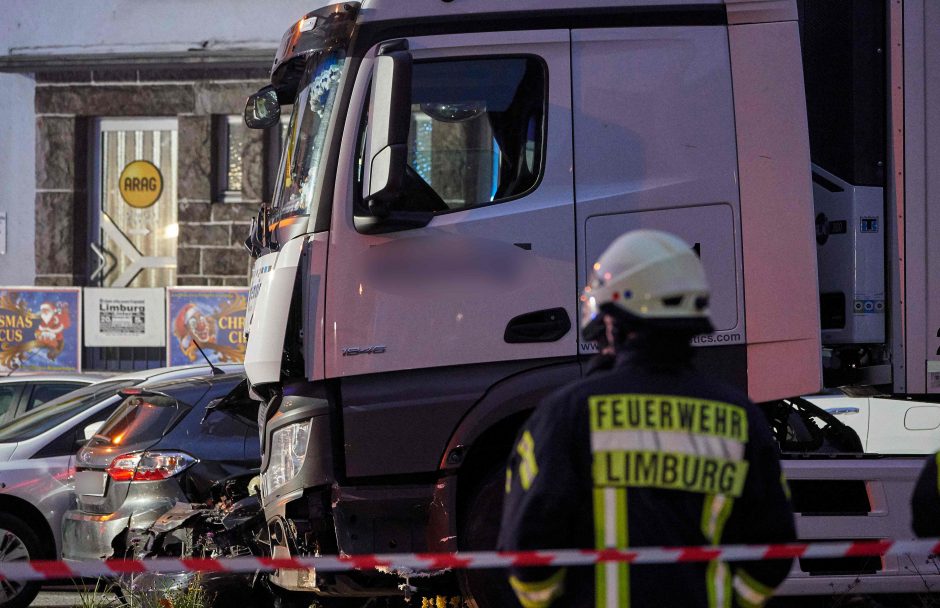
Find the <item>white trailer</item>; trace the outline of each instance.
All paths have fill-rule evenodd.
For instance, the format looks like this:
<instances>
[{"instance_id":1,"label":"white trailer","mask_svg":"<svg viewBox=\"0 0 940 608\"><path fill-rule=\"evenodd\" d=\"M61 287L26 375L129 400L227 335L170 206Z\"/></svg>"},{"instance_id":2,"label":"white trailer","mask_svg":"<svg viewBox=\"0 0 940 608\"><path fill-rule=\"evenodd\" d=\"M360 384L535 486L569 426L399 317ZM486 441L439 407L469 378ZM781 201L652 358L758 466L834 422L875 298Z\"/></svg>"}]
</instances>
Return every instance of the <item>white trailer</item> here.
<instances>
[{"instance_id":1,"label":"white trailer","mask_svg":"<svg viewBox=\"0 0 940 608\"><path fill-rule=\"evenodd\" d=\"M804 1L800 4L815 209L825 386L844 387L845 395L834 390L810 399L858 431L868 454L860 458L809 457L784 461L786 474L804 499L797 515L798 534L805 539L870 539L910 537L910 496L924 457L903 456L940 448L940 375L940 319L937 214L929 201L940 186L940 167L932 160L940 147L940 4L918 0L858 0L842 3ZM797 563L781 593L922 592L938 588L936 560L924 554L909 557Z\"/></svg>"}]
</instances>

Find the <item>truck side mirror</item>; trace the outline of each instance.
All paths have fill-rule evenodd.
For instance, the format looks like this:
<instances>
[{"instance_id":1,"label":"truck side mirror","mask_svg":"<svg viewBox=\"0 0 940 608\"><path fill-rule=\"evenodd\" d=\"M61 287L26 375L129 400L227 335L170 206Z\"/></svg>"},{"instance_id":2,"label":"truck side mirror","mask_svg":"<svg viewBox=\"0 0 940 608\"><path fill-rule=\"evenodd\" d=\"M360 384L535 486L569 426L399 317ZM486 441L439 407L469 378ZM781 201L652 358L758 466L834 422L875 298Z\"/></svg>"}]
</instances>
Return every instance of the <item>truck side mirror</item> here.
<instances>
[{"instance_id":1,"label":"truck side mirror","mask_svg":"<svg viewBox=\"0 0 940 608\"><path fill-rule=\"evenodd\" d=\"M244 245L252 257L256 258L260 256L264 249L270 245L268 222L269 204L263 202L260 206L257 216L251 220L248 236L244 242Z\"/></svg>"},{"instance_id":2,"label":"truck side mirror","mask_svg":"<svg viewBox=\"0 0 940 608\"><path fill-rule=\"evenodd\" d=\"M411 118L411 98L412 58L410 53L402 48L403 44L387 45L377 57L373 74L369 119L370 126L368 136L363 198L368 202L374 216L382 217L388 214L387 206L401 191L404 182L407 159L407 149Z\"/></svg>"},{"instance_id":3,"label":"truck side mirror","mask_svg":"<svg viewBox=\"0 0 940 608\"><path fill-rule=\"evenodd\" d=\"M273 86L267 85L249 97L246 103L244 114L244 120L247 127L254 129L262 129L270 127L278 123L280 118L281 111L277 93Z\"/></svg>"}]
</instances>

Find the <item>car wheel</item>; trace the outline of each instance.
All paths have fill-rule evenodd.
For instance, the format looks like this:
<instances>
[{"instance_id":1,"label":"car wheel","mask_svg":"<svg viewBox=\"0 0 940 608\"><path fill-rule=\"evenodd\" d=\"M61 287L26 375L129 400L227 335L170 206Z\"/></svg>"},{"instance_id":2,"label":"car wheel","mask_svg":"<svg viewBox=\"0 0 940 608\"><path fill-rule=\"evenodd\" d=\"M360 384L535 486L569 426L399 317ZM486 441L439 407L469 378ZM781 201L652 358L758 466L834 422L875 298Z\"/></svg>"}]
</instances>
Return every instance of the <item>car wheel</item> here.
<instances>
[{"instance_id":1,"label":"car wheel","mask_svg":"<svg viewBox=\"0 0 940 608\"><path fill-rule=\"evenodd\" d=\"M493 466L482 478L471 492L466 505L466 511L458 537L459 549L463 551L487 551L495 549L501 520L505 481L505 469L501 463ZM461 592L470 605L479 608L505 608L519 605L508 582L508 572L504 569L461 569L457 574Z\"/></svg>"},{"instance_id":2,"label":"car wheel","mask_svg":"<svg viewBox=\"0 0 940 608\"><path fill-rule=\"evenodd\" d=\"M25 561L31 559L38 559L44 557L43 546L40 540L27 524L16 516L0 512L0 562ZM0 579L0 605L4 608L25 608L30 604L39 592L41 585L38 581L29 582Z\"/></svg>"}]
</instances>

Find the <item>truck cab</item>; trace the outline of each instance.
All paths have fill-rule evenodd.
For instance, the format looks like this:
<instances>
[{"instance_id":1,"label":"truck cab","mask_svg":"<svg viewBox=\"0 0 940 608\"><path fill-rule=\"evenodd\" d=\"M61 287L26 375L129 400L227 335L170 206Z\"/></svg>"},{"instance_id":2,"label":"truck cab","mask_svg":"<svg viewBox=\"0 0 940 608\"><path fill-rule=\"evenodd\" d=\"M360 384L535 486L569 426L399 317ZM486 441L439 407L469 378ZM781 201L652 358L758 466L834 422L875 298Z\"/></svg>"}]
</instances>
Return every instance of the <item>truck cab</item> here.
<instances>
[{"instance_id":1,"label":"truck cab","mask_svg":"<svg viewBox=\"0 0 940 608\"><path fill-rule=\"evenodd\" d=\"M612 0L601 4L568 0L522 0L502 4L481 0L367 0L328 5L309 13L286 33L272 68L271 83L248 100L248 126L273 126L291 112L272 204L261 209L247 244L256 258L251 283L245 368L260 407L263 497L273 556L490 549L496 537L504 462L519 425L546 394L581 375L594 346L579 338L579 293L594 260L615 237L634 228L658 228L678 234L700 255L712 284L714 333L697 339L699 365L763 401L818 391L821 385L819 312L809 147L796 3L785 1ZM327 595L397 593L395 576L280 571L271 578L278 587ZM481 606L500 606L502 588L477 575L459 574L463 591Z\"/></svg>"}]
</instances>

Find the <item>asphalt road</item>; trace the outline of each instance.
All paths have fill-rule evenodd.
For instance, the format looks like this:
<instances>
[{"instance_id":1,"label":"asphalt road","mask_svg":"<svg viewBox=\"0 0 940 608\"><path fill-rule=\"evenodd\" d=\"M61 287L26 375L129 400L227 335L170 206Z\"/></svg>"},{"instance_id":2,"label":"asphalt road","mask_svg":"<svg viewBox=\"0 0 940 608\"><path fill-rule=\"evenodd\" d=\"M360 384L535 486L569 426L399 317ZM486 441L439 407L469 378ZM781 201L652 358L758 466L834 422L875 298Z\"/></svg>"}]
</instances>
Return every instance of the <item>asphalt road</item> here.
<instances>
[{"instance_id":1,"label":"asphalt road","mask_svg":"<svg viewBox=\"0 0 940 608\"><path fill-rule=\"evenodd\" d=\"M42 591L31 604L31 608L53 608L72 607L80 605L80 597L79 593L72 591L55 591ZM117 599L113 594L109 594L107 598L113 600L115 605L117 605Z\"/></svg>"}]
</instances>

